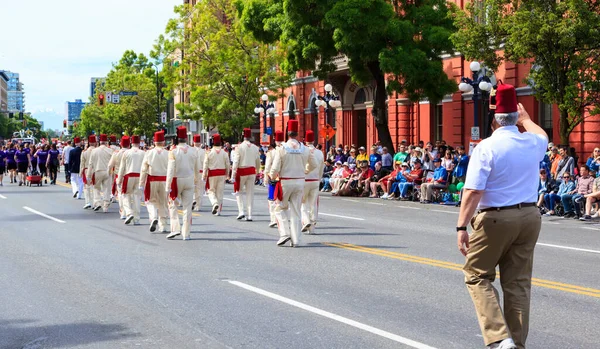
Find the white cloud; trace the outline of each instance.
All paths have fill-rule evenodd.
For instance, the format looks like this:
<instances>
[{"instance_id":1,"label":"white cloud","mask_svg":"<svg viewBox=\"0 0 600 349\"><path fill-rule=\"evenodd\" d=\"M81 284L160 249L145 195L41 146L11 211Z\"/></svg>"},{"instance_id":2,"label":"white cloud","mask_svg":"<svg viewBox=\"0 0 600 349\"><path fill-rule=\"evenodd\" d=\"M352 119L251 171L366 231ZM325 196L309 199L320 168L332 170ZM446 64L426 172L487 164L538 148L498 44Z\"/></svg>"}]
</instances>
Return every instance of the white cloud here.
<instances>
[{"instance_id":1,"label":"white cloud","mask_svg":"<svg viewBox=\"0 0 600 349\"><path fill-rule=\"evenodd\" d=\"M64 103L76 99L88 100L90 79L94 76L103 76L111 69L111 63L119 60L123 52L127 49L147 53L152 49L155 39L163 32L169 18L174 17L173 7L182 4L184 0L104 0L99 2L86 0L35 0L23 1L2 0L2 33L0 39L0 68L20 73L21 80L25 85L27 111L47 110L54 115L46 121L48 128L61 128L61 119L55 116L64 113Z\"/></svg>"}]
</instances>

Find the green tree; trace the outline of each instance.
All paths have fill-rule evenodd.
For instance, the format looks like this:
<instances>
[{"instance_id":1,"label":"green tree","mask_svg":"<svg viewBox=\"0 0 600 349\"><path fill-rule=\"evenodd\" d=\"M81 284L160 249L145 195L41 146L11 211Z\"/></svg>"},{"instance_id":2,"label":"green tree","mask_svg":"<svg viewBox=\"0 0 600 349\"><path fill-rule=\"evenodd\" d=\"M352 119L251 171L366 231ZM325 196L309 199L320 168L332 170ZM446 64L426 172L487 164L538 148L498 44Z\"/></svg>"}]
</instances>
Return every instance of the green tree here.
<instances>
[{"instance_id":1,"label":"green tree","mask_svg":"<svg viewBox=\"0 0 600 349\"><path fill-rule=\"evenodd\" d=\"M454 12L455 25L461 29L451 37L458 50L468 59L476 59L484 61L487 66L495 70L504 60L519 63L534 63L526 81L533 89L536 97L543 102L557 105L560 112L559 130L561 144L569 145L569 136L575 127L583 121L587 110L591 116L600 113L600 2L581 0L552 1L542 0L516 1L504 0L480 0L467 5L465 12L455 7Z\"/></svg>"},{"instance_id":2,"label":"green tree","mask_svg":"<svg viewBox=\"0 0 600 349\"><path fill-rule=\"evenodd\" d=\"M259 39L269 43L279 39L286 50L284 68L289 71L312 70L314 75L323 79L336 68L331 60L340 53L348 56L351 79L362 86L376 82L373 113L380 141L387 147L393 147L389 129L386 98L394 92L405 95L414 102L426 97L433 102L441 100L443 96L456 90L456 83L449 79L443 70L441 54L453 51L449 37L455 30L452 21L448 15L448 6L446 0L419 0L415 1L387 0L339 0L323 1L301 0L239 0L243 24Z\"/></svg>"},{"instance_id":3,"label":"green tree","mask_svg":"<svg viewBox=\"0 0 600 349\"><path fill-rule=\"evenodd\" d=\"M291 82L291 76L276 68L282 63L283 52L278 46L264 44L255 39L241 24L235 2L231 0L200 0L195 6L189 5L178 6L175 10L177 17L171 20L167 26L165 35L160 36L151 57L162 60L164 64L163 69L166 86L165 93L182 93L190 98L188 102L177 106L185 118L196 120L202 119L207 126L218 127L220 133L226 136L239 136L243 127L247 127L256 122L252 112L265 88L276 93L270 98L277 98L277 91Z\"/></svg>"},{"instance_id":4,"label":"green tree","mask_svg":"<svg viewBox=\"0 0 600 349\"><path fill-rule=\"evenodd\" d=\"M164 104L157 100L157 82L160 90L161 78L156 79L156 65L152 64L144 54L137 54L129 49L123 55L120 61L116 63L108 74L105 83L97 86L94 97L90 98L90 103L82 110L81 119L72 132L78 136L87 136L93 132L120 135L124 133L129 135L134 134L143 135L150 137L157 128L158 117L157 110L164 110ZM100 93L105 95L109 92L116 94L122 91L135 91L139 94L135 96L120 96L120 103L116 104L105 101L103 106L98 105L98 97Z\"/></svg>"}]
</instances>

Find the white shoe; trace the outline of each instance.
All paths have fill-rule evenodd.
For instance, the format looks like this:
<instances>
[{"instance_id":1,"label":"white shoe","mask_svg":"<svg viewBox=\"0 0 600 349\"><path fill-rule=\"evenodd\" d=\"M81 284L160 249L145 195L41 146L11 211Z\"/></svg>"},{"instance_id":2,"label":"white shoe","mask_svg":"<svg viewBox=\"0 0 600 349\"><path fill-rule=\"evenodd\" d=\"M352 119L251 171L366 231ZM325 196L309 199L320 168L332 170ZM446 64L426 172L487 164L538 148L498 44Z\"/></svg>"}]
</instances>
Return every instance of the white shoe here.
<instances>
[{"instance_id":1,"label":"white shoe","mask_svg":"<svg viewBox=\"0 0 600 349\"><path fill-rule=\"evenodd\" d=\"M492 349L517 349L517 347L512 339L513 338L508 338L506 339L505 339L500 342L494 343L489 345L487 348Z\"/></svg>"},{"instance_id":2,"label":"white shoe","mask_svg":"<svg viewBox=\"0 0 600 349\"><path fill-rule=\"evenodd\" d=\"M386 193L379 198L383 199L386 199L390 196Z\"/></svg>"},{"instance_id":3,"label":"white shoe","mask_svg":"<svg viewBox=\"0 0 600 349\"><path fill-rule=\"evenodd\" d=\"M181 232L170 232L172 233L168 234L166 238L169 239L171 239L177 236L181 235Z\"/></svg>"},{"instance_id":4,"label":"white shoe","mask_svg":"<svg viewBox=\"0 0 600 349\"><path fill-rule=\"evenodd\" d=\"M151 232L155 232L158 224L159 223L156 219L152 221L149 229L150 231Z\"/></svg>"},{"instance_id":5,"label":"white shoe","mask_svg":"<svg viewBox=\"0 0 600 349\"><path fill-rule=\"evenodd\" d=\"M237 220L241 220L245 218L245 215L244 214L240 214L237 216Z\"/></svg>"},{"instance_id":6,"label":"white shoe","mask_svg":"<svg viewBox=\"0 0 600 349\"><path fill-rule=\"evenodd\" d=\"M124 219L128 218L124 215L120 216L121 221L122 220L126 220Z\"/></svg>"},{"instance_id":7,"label":"white shoe","mask_svg":"<svg viewBox=\"0 0 600 349\"><path fill-rule=\"evenodd\" d=\"M592 219L599 218L600 216L600 211L598 212L597 212L591 216Z\"/></svg>"},{"instance_id":8,"label":"white shoe","mask_svg":"<svg viewBox=\"0 0 600 349\"><path fill-rule=\"evenodd\" d=\"M269 224L269 228L273 228L277 227L277 223L275 222Z\"/></svg>"},{"instance_id":9,"label":"white shoe","mask_svg":"<svg viewBox=\"0 0 600 349\"><path fill-rule=\"evenodd\" d=\"M277 245L277 246L281 246L285 245L288 241L291 241L291 237L282 237L278 240Z\"/></svg>"},{"instance_id":10,"label":"white shoe","mask_svg":"<svg viewBox=\"0 0 600 349\"><path fill-rule=\"evenodd\" d=\"M253 221L252 217L251 216L247 216L245 219L245 220L250 222Z\"/></svg>"},{"instance_id":11,"label":"white shoe","mask_svg":"<svg viewBox=\"0 0 600 349\"><path fill-rule=\"evenodd\" d=\"M134 217L135 216L132 215L128 216L124 222L125 225L126 223L126 225L132 222L134 218Z\"/></svg>"},{"instance_id":12,"label":"white shoe","mask_svg":"<svg viewBox=\"0 0 600 349\"><path fill-rule=\"evenodd\" d=\"M219 210L219 206L218 205L214 205L212 208L212 213L213 215L217 215Z\"/></svg>"},{"instance_id":13,"label":"white shoe","mask_svg":"<svg viewBox=\"0 0 600 349\"><path fill-rule=\"evenodd\" d=\"M87 204L82 208L85 209L90 209L92 207L91 204Z\"/></svg>"},{"instance_id":14,"label":"white shoe","mask_svg":"<svg viewBox=\"0 0 600 349\"><path fill-rule=\"evenodd\" d=\"M306 224L302 227L301 232L306 232L310 229L311 225L311 223L308 223Z\"/></svg>"}]
</instances>

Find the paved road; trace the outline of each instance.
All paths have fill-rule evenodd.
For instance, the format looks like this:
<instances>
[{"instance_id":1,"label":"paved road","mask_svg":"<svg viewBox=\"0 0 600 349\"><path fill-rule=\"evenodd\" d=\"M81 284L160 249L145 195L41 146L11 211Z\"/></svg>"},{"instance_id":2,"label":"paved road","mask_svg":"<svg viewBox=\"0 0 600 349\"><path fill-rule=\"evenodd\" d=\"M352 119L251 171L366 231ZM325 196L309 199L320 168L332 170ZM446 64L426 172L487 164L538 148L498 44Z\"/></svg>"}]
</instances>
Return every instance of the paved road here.
<instances>
[{"instance_id":1,"label":"paved road","mask_svg":"<svg viewBox=\"0 0 600 349\"><path fill-rule=\"evenodd\" d=\"M204 211L194 217L192 241L167 241L164 234L150 234L145 211L141 226L125 227L114 212L106 214L82 210L83 202L72 199L69 190L61 185L28 188L6 185L0 189L1 222L0 233L0 348L375 348L483 348L471 301L463 284L460 266L464 259L455 248L456 208L385 201L374 199L347 199L322 196L318 236L304 236L302 248L276 248L277 231L267 228L266 191L259 189L255 222L236 222L237 209L229 186L223 216L215 217ZM530 348L597 348L600 338L598 319L600 312L600 225L569 220L545 219L536 257Z\"/></svg>"}]
</instances>

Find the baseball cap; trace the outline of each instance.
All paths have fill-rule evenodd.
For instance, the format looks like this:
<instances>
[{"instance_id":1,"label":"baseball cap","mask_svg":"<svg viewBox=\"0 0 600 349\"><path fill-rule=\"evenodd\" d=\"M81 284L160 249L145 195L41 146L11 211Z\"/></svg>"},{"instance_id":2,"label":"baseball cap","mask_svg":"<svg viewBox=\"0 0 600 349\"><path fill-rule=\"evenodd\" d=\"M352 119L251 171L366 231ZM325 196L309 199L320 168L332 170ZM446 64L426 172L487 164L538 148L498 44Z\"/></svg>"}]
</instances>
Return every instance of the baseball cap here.
<instances>
[{"instance_id":1,"label":"baseball cap","mask_svg":"<svg viewBox=\"0 0 600 349\"><path fill-rule=\"evenodd\" d=\"M414 163L417 163L422 164L422 161L421 160L417 158L417 159L414 160Z\"/></svg>"},{"instance_id":2,"label":"baseball cap","mask_svg":"<svg viewBox=\"0 0 600 349\"><path fill-rule=\"evenodd\" d=\"M359 150L366 150L364 146L360 146L362 147L359 147Z\"/></svg>"},{"instance_id":3,"label":"baseball cap","mask_svg":"<svg viewBox=\"0 0 600 349\"><path fill-rule=\"evenodd\" d=\"M337 164L342 165L342 162L340 161L336 161L335 164L337 165L339 165Z\"/></svg>"},{"instance_id":4,"label":"baseball cap","mask_svg":"<svg viewBox=\"0 0 600 349\"><path fill-rule=\"evenodd\" d=\"M403 163L400 161L396 161L395 164L397 165Z\"/></svg>"},{"instance_id":5,"label":"baseball cap","mask_svg":"<svg viewBox=\"0 0 600 349\"><path fill-rule=\"evenodd\" d=\"M436 162L441 162L441 159L440 158L437 158L433 159L434 164Z\"/></svg>"},{"instance_id":6,"label":"baseball cap","mask_svg":"<svg viewBox=\"0 0 600 349\"><path fill-rule=\"evenodd\" d=\"M349 166L348 162L344 162L343 165L344 166Z\"/></svg>"},{"instance_id":7,"label":"baseball cap","mask_svg":"<svg viewBox=\"0 0 600 349\"><path fill-rule=\"evenodd\" d=\"M403 167L409 167L408 163L405 162L400 165Z\"/></svg>"}]
</instances>

